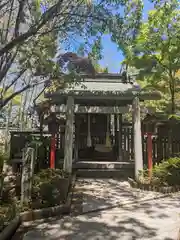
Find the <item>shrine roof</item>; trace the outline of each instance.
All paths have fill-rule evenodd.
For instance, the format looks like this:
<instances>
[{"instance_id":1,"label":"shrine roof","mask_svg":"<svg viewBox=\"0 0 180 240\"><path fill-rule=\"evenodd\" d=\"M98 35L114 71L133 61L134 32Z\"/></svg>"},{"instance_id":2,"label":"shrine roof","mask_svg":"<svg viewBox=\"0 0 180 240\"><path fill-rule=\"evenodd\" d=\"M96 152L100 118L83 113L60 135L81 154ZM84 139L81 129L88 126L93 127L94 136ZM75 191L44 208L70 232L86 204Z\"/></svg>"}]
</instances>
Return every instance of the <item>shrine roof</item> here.
<instances>
[{"instance_id":1,"label":"shrine roof","mask_svg":"<svg viewBox=\"0 0 180 240\"><path fill-rule=\"evenodd\" d=\"M142 90L138 84L136 83L132 83L128 82L126 83L122 82L122 78L120 74L98 74L95 78L85 75L83 77L84 80L80 81L77 83L72 83L69 85L66 84L65 87L58 90L54 92L45 92L45 97L56 98L62 96L60 97L65 97L69 95L73 96L77 99L83 98L84 99L94 98L99 99L99 98L107 100L110 98L116 100L131 100L138 94L140 98L140 100L157 100L161 99L160 93L158 92L150 91L152 92Z\"/></svg>"}]
</instances>

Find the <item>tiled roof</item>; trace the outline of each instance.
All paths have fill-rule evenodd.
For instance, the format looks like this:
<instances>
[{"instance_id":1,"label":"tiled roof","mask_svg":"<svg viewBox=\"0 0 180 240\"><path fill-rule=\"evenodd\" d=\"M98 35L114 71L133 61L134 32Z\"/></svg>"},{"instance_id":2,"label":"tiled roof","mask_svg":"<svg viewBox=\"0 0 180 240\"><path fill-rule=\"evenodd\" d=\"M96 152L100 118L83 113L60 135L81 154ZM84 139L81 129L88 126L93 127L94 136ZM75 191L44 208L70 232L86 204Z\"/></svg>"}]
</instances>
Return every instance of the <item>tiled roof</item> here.
<instances>
[{"instance_id":1,"label":"tiled roof","mask_svg":"<svg viewBox=\"0 0 180 240\"><path fill-rule=\"evenodd\" d=\"M64 92L64 93L73 92L71 91L76 92L81 93L79 92L88 93L94 93L95 95L100 93L105 94L110 93L114 95L121 93L123 93L129 91L137 91L137 87L136 89L132 84L128 83L126 84L121 82L115 81L110 81L108 82L103 79L104 80L98 81L86 81L76 84L72 84L68 87L63 90L60 90Z\"/></svg>"},{"instance_id":2,"label":"tiled roof","mask_svg":"<svg viewBox=\"0 0 180 240\"><path fill-rule=\"evenodd\" d=\"M138 94L143 98L150 100L157 100L161 98L159 93L157 92L149 92L141 90L139 85L130 83L124 83L122 82L120 77L118 78L119 75L115 74L107 75L103 74L105 75L99 75L98 78L92 79L94 78L86 78L82 81L77 83L72 83L54 92L46 92L45 95L47 97L52 97L56 95L64 96L65 95L82 96L86 97L87 96L98 96L103 97L108 96L108 97L112 96L117 97L126 97L131 98Z\"/></svg>"}]
</instances>

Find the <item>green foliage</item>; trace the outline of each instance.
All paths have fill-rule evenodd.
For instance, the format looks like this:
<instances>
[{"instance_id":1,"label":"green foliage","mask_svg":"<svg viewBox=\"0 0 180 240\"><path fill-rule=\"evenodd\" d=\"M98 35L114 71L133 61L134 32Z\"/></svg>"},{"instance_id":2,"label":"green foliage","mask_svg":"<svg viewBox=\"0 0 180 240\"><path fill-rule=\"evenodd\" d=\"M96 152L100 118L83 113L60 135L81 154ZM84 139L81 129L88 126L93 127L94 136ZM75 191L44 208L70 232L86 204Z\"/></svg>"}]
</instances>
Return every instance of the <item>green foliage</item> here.
<instances>
[{"instance_id":1,"label":"green foliage","mask_svg":"<svg viewBox=\"0 0 180 240\"><path fill-rule=\"evenodd\" d=\"M102 46L101 37L98 37L95 41L93 45L92 46L91 51L89 55L89 57L95 60L101 60L102 58L102 50L103 50Z\"/></svg>"},{"instance_id":2,"label":"green foliage","mask_svg":"<svg viewBox=\"0 0 180 240\"><path fill-rule=\"evenodd\" d=\"M38 36L33 40L29 41L21 47L19 54L19 63L21 67L22 68L26 68L31 70L36 75L43 75L48 76L59 75L59 69L56 63L52 61L53 58L56 52L56 37L54 34L50 33L42 36Z\"/></svg>"},{"instance_id":3,"label":"green foliage","mask_svg":"<svg viewBox=\"0 0 180 240\"><path fill-rule=\"evenodd\" d=\"M103 49L102 45L102 41L101 36L98 36L94 41L94 42L90 48L91 49L87 49L88 46L84 43L85 44L81 43L77 51L78 55L84 57L85 53L85 52L89 52L88 54L88 58L90 59L93 64L93 68L94 67L96 72L99 73L108 73L108 67L104 68L101 67L98 62L100 60L103 58L102 53Z\"/></svg>"},{"instance_id":4,"label":"green foliage","mask_svg":"<svg viewBox=\"0 0 180 240\"><path fill-rule=\"evenodd\" d=\"M0 154L0 199L2 196L4 184L4 178L6 175L7 174L3 172L3 168L6 158L5 153L4 155L1 151Z\"/></svg>"},{"instance_id":5,"label":"green foliage","mask_svg":"<svg viewBox=\"0 0 180 240\"><path fill-rule=\"evenodd\" d=\"M167 169L168 173L167 178L167 183L170 185L180 185L180 158L172 158L168 160Z\"/></svg>"},{"instance_id":6,"label":"green foliage","mask_svg":"<svg viewBox=\"0 0 180 240\"><path fill-rule=\"evenodd\" d=\"M103 34L111 34L113 40L120 44L127 42L135 36L141 19L142 9L142 0L114 0L94 1L90 0L76 1L70 1L67 5L67 0L49 0L45 1L35 0L30 5L28 1L21 1L17 3L16 1L9 1L1 6L0 13L2 20L0 24L0 60L2 60L0 66L1 71L0 82L4 84L9 88L17 83L23 88L17 90L15 96L28 89L33 86L35 81L38 81L37 76L44 77L56 77L64 71L53 60L57 48L63 48L67 46L74 49L74 44L73 39L81 39L83 44L92 46L92 54L96 59L101 57L100 39ZM0 108L4 107L11 99L5 96L0 102ZM27 75L31 75L31 80L28 84L26 80ZM7 80L12 72L11 78L12 80L12 86ZM34 76L36 79L34 82Z\"/></svg>"},{"instance_id":7,"label":"green foliage","mask_svg":"<svg viewBox=\"0 0 180 240\"><path fill-rule=\"evenodd\" d=\"M45 169L38 173L34 178L32 193L32 208L36 208L49 207L57 205L62 201L62 196L60 195L64 194L60 191L62 190L61 186L61 179L68 178L68 174L66 174L63 170L49 169Z\"/></svg>"},{"instance_id":8,"label":"green foliage","mask_svg":"<svg viewBox=\"0 0 180 240\"><path fill-rule=\"evenodd\" d=\"M1 151L0 156L0 175L1 175L3 168L5 157L3 153Z\"/></svg>"},{"instance_id":9,"label":"green foliage","mask_svg":"<svg viewBox=\"0 0 180 240\"><path fill-rule=\"evenodd\" d=\"M39 178L40 180L44 181L48 181L49 179L53 179L55 177L65 178L69 176L69 174L68 174L62 170L60 169L48 169L50 168L43 170L38 173L36 177L37 177L35 181Z\"/></svg>"},{"instance_id":10,"label":"green foliage","mask_svg":"<svg viewBox=\"0 0 180 240\"><path fill-rule=\"evenodd\" d=\"M124 9L124 15L123 17L117 14L114 18L114 20L112 23L112 28L110 32L112 41L116 42L121 50L122 50L124 54L124 56L128 47L129 46L134 43L135 38L136 39L140 25L142 17L143 4L143 0L133 0L131 1L124 1L125 8Z\"/></svg>"},{"instance_id":11,"label":"green foliage","mask_svg":"<svg viewBox=\"0 0 180 240\"><path fill-rule=\"evenodd\" d=\"M1 152L0 155L0 233L8 223L10 221L16 216L17 212L18 211L16 202L14 196L15 198L15 191L12 190L9 183L6 183L6 186L4 182L4 178L6 175L6 173L2 172L3 170L3 166L6 159L7 161L7 156Z\"/></svg>"},{"instance_id":12,"label":"green foliage","mask_svg":"<svg viewBox=\"0 0 180 240\"><path fill-rule=\"evenodd\" d=\"M7 91L3 91L6 89L4 89L1 87L0 86L0 91L3 97L3 98L7 98L8 97L14 93L14 90L11 88L10 87ZM12 100L12 105L20 105L21 101L21 95L17 96L15 96Z\"/></svg>"},{"instance_id":13,"label":"green foliage","mask_svg":"<svg viewBox=\"0 0 180 240\"><path fill-rule=\"evenodd\" d=\"M98 64L94 64L95 69L97 73L106 73L110 72L108 71L108 67L104 68L102 67Z\"/></svg>"},{"instance_id":14,"label":"green foliage","mask_svg":"<svg viewBox=\"0 0 180 240\"><path fill-rule=\"evenodd\" d=\"M15 203L8 204L4 204L0 203L0 233L4 228L4 226L5 228L12 219L13 221L13 218L17 215L17 211L18 211Z\"/></svg>"},{"instance_id":15,"label":"green foliage","mask_svg":"<svg viewBox=\"0 0 180 240\"><path fill-rule=\"evenodd\" d=\"M162 96L164 101L161 102L162 108L168 113L174 114L176 110L177 102L179 95L179 87L180 79L179 75L180 61L180 33L179 29L180 23L179 11L180 1L174 0L173 1L166 3L162 1L155 4L155 9L149 12L148 21L141 24L137 37L130 45L126 46L124 53L126 58L124 64L135 67L139 72L137 79L141 80L146 82L146 88L151 88L162 91Z\"/></svg>"},{"instance_id":16,"label":"green foliage","mask_svg":"<svg viewBox=\"0 0 180 240\"><path fill-rule=\"evenodd\" d=\"M173 186L180 185L180 158L178 157L174 157L176 158L171 158L167 160L165 160L158 164L153 167L152 174L151 184L154 185L158 185L165 186L163 185ZM148 179L148 171L147 169L143 169L145 170L139 175L142 176L142 175L145 176L143 177Z\"/></svg>"}]
</instances>

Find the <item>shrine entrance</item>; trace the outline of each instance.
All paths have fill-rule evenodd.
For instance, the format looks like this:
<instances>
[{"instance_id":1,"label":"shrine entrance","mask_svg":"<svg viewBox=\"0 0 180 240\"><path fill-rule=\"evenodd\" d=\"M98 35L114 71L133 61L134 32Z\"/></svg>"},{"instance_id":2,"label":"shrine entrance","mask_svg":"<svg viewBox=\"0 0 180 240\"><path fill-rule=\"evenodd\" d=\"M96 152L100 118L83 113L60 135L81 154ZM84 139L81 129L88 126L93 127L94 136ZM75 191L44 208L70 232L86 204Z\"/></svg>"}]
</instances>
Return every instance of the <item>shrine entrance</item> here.
<instances>
[{"instance_id":1,"label":"shrine entrance","mask_svg":"<svg viewBox=\"0 0 180 240\"><path fill-rule=\"evenodd\" d=\"M81 115L76 115L75 120L75 129L76 138L78 142L77 150L75 151L78 151L78 160L82 160L103 161L114 161L116 158L117 152L116 154L115 145L113 142L113 135L111 129L111 115L103 114L79 114Z\"/></svg>"},{"instance_id":2,"label":"shrine entrance","mask_svg":"<svg viewBox=\"0 0 180 240\"><path fill-rule=\"evenodd\" d=\"M87 113L85 114L75 114L75 157L76 161L86 160L91 161L129 161L134 160L134 149L133 132L132 123L122 122L122 114L90 113L92 114ZM123 111L128 110L128 108L119 108Z\"/></svg>"},{"instance_id":3,"label":"shrine entrance","mask_svg":"<svg viewBox=\"0 0 180 240\"><path fill-rule=\"evenodd\" d=\"M54 112L57 114L65 114L65 130L64 137L60 134L61 142L63 146L63 169L68 172L72 171L73 162L77 162L82 160L95 161L129 162L130 160L134 160L135 164L135 172L136 176L143 167L142 151L140 109L139 101L148 100L156 100L160 99L159 93L151 93L143 92L138 86L138 88L131 82L124 82L121 75L116 74L96 74L96 78L86 75L82 76L82 81L79 81L78 84L71 84L61 89L58 89L54 92L45 92L45 98L50 98L54 105ZM125 126L122 120L123 114L132 112L133 120L130 126Z\"/></svg>"}]
</instances>

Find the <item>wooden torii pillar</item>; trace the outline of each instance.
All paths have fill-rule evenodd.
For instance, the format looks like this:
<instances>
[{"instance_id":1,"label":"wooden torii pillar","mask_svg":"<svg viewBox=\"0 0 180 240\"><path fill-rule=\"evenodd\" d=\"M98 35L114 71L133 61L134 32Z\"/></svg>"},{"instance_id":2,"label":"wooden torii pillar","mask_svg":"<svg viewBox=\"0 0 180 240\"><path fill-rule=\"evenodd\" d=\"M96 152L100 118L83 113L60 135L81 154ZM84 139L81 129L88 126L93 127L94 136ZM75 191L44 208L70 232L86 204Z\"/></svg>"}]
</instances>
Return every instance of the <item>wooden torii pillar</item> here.
<instances>
[{"instance_id":1,"label":"wooden torii pillar","mask_svg":"<svg viewBox=\"0 0 180 240\"><path fill-rule=\"evenodd\" d=\"M141 128L140 111L139 98L137 97L135 97L132 104L133 108L133 121L134 139L134 150L135 168L135 177L137 181L139 177L139 171L143 170L143 161L142 144L142 137Z\"/></svg>"},{"instance_id":2,"label":"wooden torii pillar","mask_svg":"<svg viewBox=\"0 0 180 240\"><path fill-rule=\"evenodd\" d=\"M68 96L67 102L66 119L65 137L64 155L64 161L63 168L65 172L71 173L72 171L73 153L73 140L74 122L74 99L72 96Z\"/></svg>"}]
</instances>

